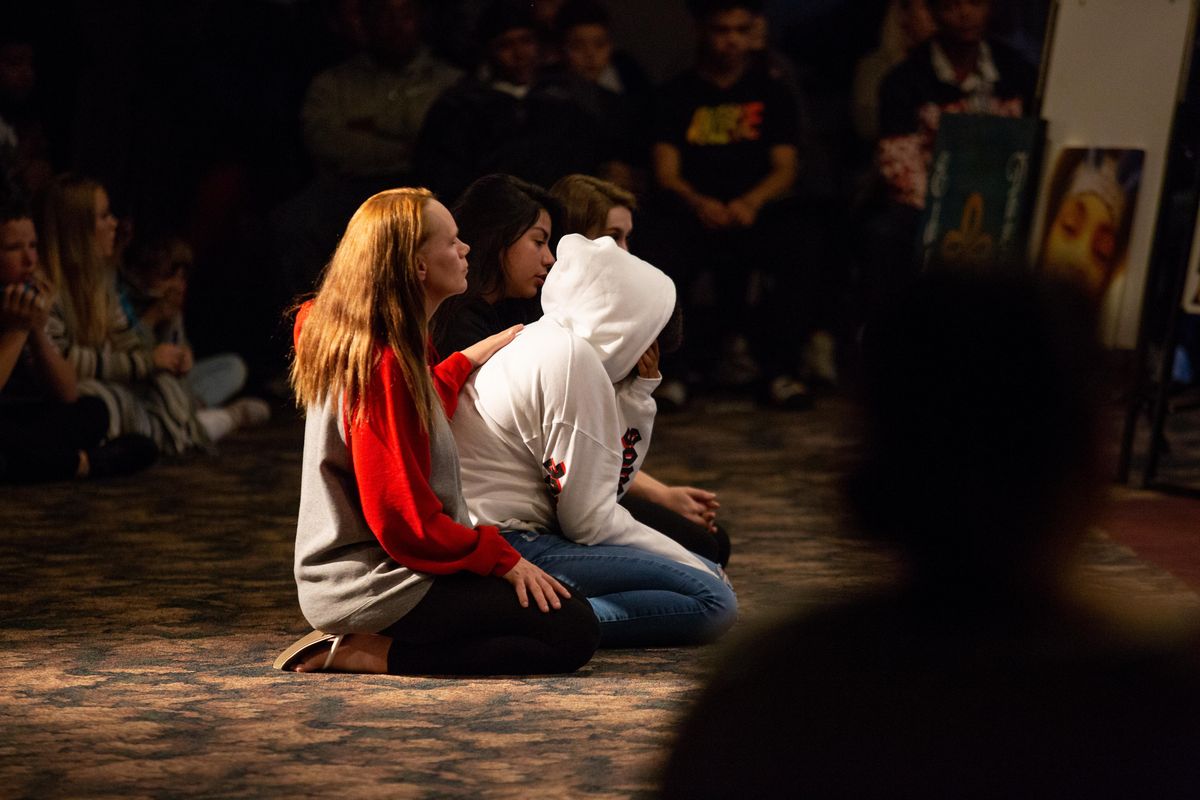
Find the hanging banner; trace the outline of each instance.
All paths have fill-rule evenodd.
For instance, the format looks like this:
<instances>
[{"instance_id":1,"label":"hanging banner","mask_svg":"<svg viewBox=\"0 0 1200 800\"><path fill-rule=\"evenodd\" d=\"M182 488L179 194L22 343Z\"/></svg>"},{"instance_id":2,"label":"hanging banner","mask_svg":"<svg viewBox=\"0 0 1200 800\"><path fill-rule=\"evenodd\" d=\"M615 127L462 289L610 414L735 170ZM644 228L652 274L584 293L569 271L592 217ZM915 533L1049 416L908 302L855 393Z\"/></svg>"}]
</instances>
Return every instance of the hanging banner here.
<instances>
[{"instance_id":1,"label":"hanging banner","mask_svg":"<svg viewBox=\"0 0 1200 800\"><path fill-rule=\"evenodd\" d=\"M1183 310L1191 314L1200 314L1200 211L1198 213L1189 260L1188 276L1182 299Z\"/></svg>"},{"instance_id":2,"label":"hanging banner","mask_svg":"<svg viewBox=\"0 0 1200 800\"><path fill-rule=\"evenodd\" d=\"M1034 176L1043 123L1034 118L1010 118L970 114L946 114L941 119L933 154L926 202L921 225L922 262L925 268L942 266L958 269L988 270L1016 264L1024 255L1031 198L1029 189Z\"/></svg>"}]
</instances>

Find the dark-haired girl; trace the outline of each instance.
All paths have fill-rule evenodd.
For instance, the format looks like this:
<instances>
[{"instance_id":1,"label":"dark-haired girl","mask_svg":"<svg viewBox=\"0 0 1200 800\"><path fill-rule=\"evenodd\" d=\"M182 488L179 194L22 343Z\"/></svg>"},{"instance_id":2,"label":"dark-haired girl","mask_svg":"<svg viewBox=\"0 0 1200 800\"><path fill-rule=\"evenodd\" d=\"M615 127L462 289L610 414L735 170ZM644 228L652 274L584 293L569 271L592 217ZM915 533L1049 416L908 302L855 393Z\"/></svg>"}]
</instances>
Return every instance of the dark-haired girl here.
<instances>
[{"instance_id":1,"label":"dark-haired girl","mask_svg":"<svg viewBox=\"0 0 1200 800\"><path fill-rule=\"evenodd\" d=\"M434 344L439 353L455 352L512 325L530 322L542 315L536 297L555 259L552 247L559 204L542 188L512 176L497 174L480 178L468 187L453 210L463 240L470 243L468 285L466 292L445 302L433 320Z\"/></svg>"}]
</instances>

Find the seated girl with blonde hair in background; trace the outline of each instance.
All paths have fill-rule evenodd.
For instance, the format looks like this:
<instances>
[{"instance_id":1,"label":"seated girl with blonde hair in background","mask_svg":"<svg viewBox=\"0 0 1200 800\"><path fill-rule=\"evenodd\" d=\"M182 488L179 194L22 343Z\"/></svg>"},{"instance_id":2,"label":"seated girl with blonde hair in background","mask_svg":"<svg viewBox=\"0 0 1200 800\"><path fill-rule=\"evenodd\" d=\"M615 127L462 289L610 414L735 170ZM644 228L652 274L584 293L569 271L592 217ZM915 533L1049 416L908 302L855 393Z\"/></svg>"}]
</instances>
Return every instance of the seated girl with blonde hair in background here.
<instances>
[{"instance_id":1,"label":"seated girl with blonde hair in background","mask_svg":"<svg viewBox=\"0 0 1200 800\"><path fill-rule=\"evenodd\" d=\"M147 347L122 308L117 289L116 236L118 224L105 189L94 180L69 174L55 177L46 188L39 210L38 228L41 259L59 293L58 302L52 307L48 331L79 381L79 393L102 399L108 412L108 437L132 432L150 437L162 453L180 454L209 441L196 415L194 397L180 378L190 369L190 355L181 345L165 343Z\"/></svg>"},{"instance_id":2,"label":"seated girl with blonde hair in background","mask_svg":"<svg viewBox=\"0 0 1200 800\"><path fill-rule=\"evenodd\" d=\"M80 397L74 370L57 349L46 331L56 291L39 268L36 230L28 208L16 198L8 198L0 204L0 482L25 482L119 475L147 467L158 455L152 441L142 436L129 435L105 442L109 421L106 406L94 397Z\"/></svg>"}]
</instances>

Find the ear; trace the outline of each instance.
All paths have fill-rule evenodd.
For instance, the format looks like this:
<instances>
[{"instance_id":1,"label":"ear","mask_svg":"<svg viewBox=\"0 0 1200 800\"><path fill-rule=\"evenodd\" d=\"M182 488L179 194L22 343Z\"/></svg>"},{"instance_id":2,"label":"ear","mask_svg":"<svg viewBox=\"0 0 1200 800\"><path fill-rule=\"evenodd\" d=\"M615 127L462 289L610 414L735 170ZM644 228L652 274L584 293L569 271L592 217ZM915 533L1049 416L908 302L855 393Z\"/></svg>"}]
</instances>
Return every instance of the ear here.
<instances>
[{"instance_id":1,"label":"ear","mask_svg":"<svg viewBox=\"0 0 1200 800\"><path fill-rule=\"evenodd\" d=\"M423 260L418 256L416 263L416 273L419 281L423 283L427 277L427 268Z\"/></svg>"}]
</instances>

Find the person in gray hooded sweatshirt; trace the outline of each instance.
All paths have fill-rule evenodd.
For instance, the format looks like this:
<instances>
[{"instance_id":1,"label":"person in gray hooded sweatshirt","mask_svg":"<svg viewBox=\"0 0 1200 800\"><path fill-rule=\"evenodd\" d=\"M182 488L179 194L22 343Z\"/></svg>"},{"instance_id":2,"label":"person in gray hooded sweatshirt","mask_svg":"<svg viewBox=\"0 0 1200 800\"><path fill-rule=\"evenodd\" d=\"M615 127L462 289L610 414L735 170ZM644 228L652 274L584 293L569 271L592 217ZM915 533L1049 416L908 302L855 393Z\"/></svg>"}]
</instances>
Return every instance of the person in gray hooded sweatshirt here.
<instances>
[{"instance_id":1,"label":"person in gray hooded sweatshirt","mask_svg":"<svg viewBox=\"0 0 1200 800\"><path fill-rule=\"evenodd\" d=\"M657 369L658 337L672 317L676 303L674 283L664 273L618 247L610 237L591 240L573 233L560 240L557 263L542 288L543 317L525 328L515 341L487 362L464 387L453 427L460 458L464 493L473 524L494 523L523 557L587 597L601 623L601 647L661 646L706 643L716 639L736 621L736 596L720 568L638 521L617 503L640 467L650 442L655 408L651 393L661 379Z\"/></svg>"}]
</instances>

